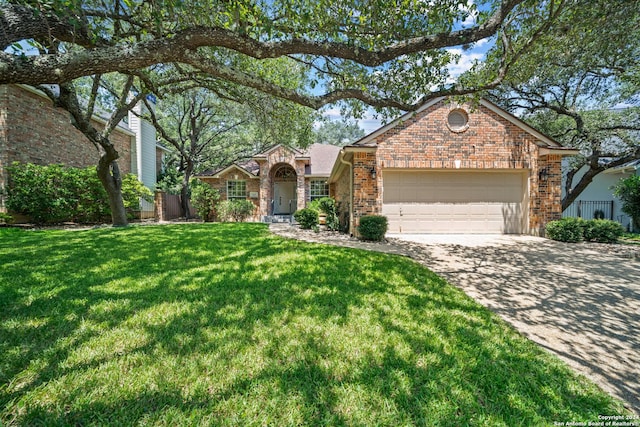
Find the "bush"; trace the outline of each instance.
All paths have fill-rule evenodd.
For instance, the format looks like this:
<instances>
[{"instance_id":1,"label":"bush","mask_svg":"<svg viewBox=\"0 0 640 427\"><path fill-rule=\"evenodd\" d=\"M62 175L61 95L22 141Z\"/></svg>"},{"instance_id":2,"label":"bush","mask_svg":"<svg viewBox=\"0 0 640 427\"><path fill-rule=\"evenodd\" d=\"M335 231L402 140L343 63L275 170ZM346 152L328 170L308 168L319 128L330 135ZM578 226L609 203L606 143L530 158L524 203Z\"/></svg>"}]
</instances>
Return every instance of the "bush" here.
<instances>
[{"instance_id":1,"label":"bush","mask_svg":"<svg viewBox=\"0 0 640 427\"><path fill-rule=\"evenodd\" d=\"M618 240L625 232L624 227L619 223L614 221L602 219L593 219L585 222L583 230L584 234L584 240L603 243L616 243Z\"/></svg>"},{"instance_id":2,"label":"bush","mask_svg":"<svg viewBox=\"0 0 640 427\"><path fill-rule=\"evenodd\" d=\"M640 228L640 175L634 175L627 178L621 179L614 188L614 195L620 199L622 203L622 211L627 214L632 218L632 232Z\"/></svg>"},{"instance_id":3,"label":"bush","mask_svg":"<svg viewBox=\"0 0 640 427\"><path fill-rule=\"evenodd\" d=\"M12 219L13 219L12 216L6 213L2 212L0 212L0 224L7 224L11 223Z\"/></svg>"},{"instance_id":4,"label":"bush","mask_svg":"<svg viewBox=\"0 0 640 427\"><path fill-rule=\"evenodd\" d=\"M256 207L252 201L244 199L245 200L227 200L220 202L217 206L217 211L220 221L225 222L229 222L233 221L238 222L244 222L246 219L254 214Z\"/></svg>"},{"instance_id":5,"label":"bush","mask_svg":"<svg viewBox=\"0 0 640 427\"><path fill-rule=\"evenodd\" d=\"M294 218L300 225L301 229L310 229L318 225L319 221L319 216L318 211L312 208L305 208L299 210L294 213Z\"/></svg>"},{"instance_id":6,"label":"bush","mask_svg":"<svg viewBox=\"0 0 640 427\"><path fill-rule=\"evenodd\" d=\"M385 216L373 215L365 216L360 218L360 224L358 227L358 231L364 240L381 241L384 237L387 230L388 224L387 218Z\"/></svg>"},{"instance_id":7,"label":"bush","mask_svg":"<svg viewBox=\"0 0 640 427\"><path fill-rule=\"evenodd\" d=\"M67 221L83 223L93 223L107 220L111 214L107 193L98 178L95 167L80 168L66 167L59 165L37 166L39 165L15 163L8 168L10 180L7 190L7 209L28 216L36 223L53 223ZM140 197L152 202L152 194L134 175L128 174L123 176L122 191L125 207L130 217L140 209Z\"/></svg>"},{"instance_id":8,"label":"bush","mask_svg":"<svg viewBox=\"0 0 640 427\"><path fill-rule=\"evenodd\" d=\"M123 199L124 206L130 219L134 217L141 209L140 202L141 199L151 203L154 201L153 194L134 174L127 174L123 177L121 190Z\"/></svg>"},{"instance_id":9,"label":"bush","mask_svg":"<svg viewBox=\"0 0 640 427\"><path fill-rule=\"evenodd\" d=\"M198 216L205 222L213 220L214 214L214 210L220 198L220 192L209 185L198 180L195 179L190 182L191 192L190 200Z\"/></svg>"},{"instance_id":10,"label":"bush","mask_svg":"<svg viewBox=\"0 0 640 427\"><path fill-rule=\"evenodd\" d=\"M615 243L624 233L624 229L622 225L614 221L601 219L586 220L579 218L563 218L563 219L549 222L546 227L546 234L548 238L559 241L568 242L579 242L583 240L604 243Z\"/></svg>"},{"instance_id":11,"label":"bush","mask_svg":"<svg viewBox=\"0 0 640 427\"><path fill-rule=\"evenodd\" d=\"M580 218L562 218L562 219L548 222L546 226L546 235L549 239L565 242L579 242L584 240L584 220Z\"/></svg>"},{"instance_id":12,"label":"bush","mask_svg":"<svg viewBox=\"0 0 640 427\"><path fill-rule=\"evenodd\" d=\"M334 199L330 197L322 197L324 198L317 199L309 203L308 208L313 209L317 211L326 215L326 225L329 230L338 230L340 227L337 211L336 203Z\"/></svg>"}]
</instances>

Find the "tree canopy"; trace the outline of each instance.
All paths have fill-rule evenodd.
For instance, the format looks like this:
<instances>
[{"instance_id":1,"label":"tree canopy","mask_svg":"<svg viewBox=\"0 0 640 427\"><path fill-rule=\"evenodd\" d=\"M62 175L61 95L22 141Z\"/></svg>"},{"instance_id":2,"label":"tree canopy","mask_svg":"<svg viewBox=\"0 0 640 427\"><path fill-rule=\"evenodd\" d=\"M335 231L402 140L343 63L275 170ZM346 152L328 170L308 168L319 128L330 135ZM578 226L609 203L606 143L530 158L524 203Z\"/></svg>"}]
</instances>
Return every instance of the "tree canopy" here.
<instances>
[{"instance_id":1,"label":"tree canopy","mask_svg":"<svg viewBox=\"0 0 640 427\"><path fill-rule=\"evenodd\" d=\"M357 123L353 121L343 120L335 120L325 119L320 124L317 129L314 130L314 142L322 144L328 144L342 146L352 143L365 136L365 131L359 127Z\"/></svg>"},{"instance_id":2,"label":"tree canopy","mask_svg":"<svg viewBox=\"0 0 640 427\"><path fill-rule=\"evenodd\" d=\"M640 11L636 0L607 1L603 0L574 0L550 27L513 67L501 86L491 92L491 96L496 103L519 115L538 129L566 145L580 149L581 155L573 159L565 170L565 196L563 200L563 209L568 207L598 174L605 170L640 158L640 29Z\"/></svg>"},{"instance_id":3,"label":"tree canopy","mask_svg":"<svg viewBox=\"0 0 640 427\"><path fill-rule=\"evenodd\" d=\"M445 94L465 94L496 86L505 76L509 67L557 17L567 0L483 0L472 2L465 0L407 1L377 0L371 2L319 0L233 1L141 1L20 0L0 3L0 74L0 83L61 84L83 76L116 72L139 75L153 89L154 81L150 75L162 75L170 63L181 71L181 80L187 79L212 86L237 85L251 88L316 109L341 100L357 100L378 108L415 109L431 98ZM471 44L497 34L501 59L483 81L475 80L472 85L451 85L447 66L457 59L444 48ZM270 62L287 57L301 66L308 77L307 85L291 87L285 80L270 74Z\"/></svg>"}]
</instances>

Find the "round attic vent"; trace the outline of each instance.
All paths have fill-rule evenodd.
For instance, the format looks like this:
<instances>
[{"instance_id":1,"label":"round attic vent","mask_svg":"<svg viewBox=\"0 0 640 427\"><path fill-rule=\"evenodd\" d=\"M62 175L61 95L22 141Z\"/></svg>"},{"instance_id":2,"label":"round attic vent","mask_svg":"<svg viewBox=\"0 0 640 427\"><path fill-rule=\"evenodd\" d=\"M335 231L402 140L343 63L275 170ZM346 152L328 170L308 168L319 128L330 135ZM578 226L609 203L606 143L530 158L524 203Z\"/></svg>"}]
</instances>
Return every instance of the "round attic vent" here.
<instances>
[{"instance_id":1,"label":"round attic vent","mask_svg":"<svg viewBox=\"0 0 640 427\"><path fill-rule=\"evenodd\" d=\"M460 109L456 109L451 111L448 116L447 120L447 124L450 130L454 132L461 132L465 131L468 127L468 116L465 111Z\"/></svg>"}]
</instances>

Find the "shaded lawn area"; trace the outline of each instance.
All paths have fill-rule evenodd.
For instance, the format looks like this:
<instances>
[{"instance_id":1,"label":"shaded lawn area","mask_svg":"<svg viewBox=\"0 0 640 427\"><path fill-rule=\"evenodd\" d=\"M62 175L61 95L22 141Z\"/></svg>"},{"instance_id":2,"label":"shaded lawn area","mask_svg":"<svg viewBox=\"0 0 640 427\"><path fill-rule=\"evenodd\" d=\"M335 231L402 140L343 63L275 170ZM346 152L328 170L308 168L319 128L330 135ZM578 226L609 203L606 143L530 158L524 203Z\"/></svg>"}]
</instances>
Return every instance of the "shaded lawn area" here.
<instances>
[{"instance_id":1,"label":"shaded lawn area","mask_svg":"<svg viewBox=\"0 0 640 427\"><path fill-rule=\"evenodd\" d=\"M0 228L0 424L91 425L458 425L552 425L554 421L598 421L598 415L625 414L623 407L585 379L572 373L565 365L513 331L503 321L419 264L401 257L289 240L271 235L263 224L194 224L77 231L28 231Z\"/></svg>"}]
</instances>

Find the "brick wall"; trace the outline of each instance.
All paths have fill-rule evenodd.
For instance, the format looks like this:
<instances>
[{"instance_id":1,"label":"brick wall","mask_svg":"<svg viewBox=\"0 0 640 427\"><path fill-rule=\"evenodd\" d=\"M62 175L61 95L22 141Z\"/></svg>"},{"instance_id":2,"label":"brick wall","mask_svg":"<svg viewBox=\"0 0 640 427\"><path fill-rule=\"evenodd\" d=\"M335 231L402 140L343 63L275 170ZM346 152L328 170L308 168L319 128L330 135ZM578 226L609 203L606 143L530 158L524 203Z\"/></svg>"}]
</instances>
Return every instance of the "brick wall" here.
<instances>
[{"instance_id":1,"label":"brick wall","mask_svg":"<svg viewBox=\"0 0 640 427\"><path fill-rule=\"evenodd\" d=\"M350 213L351 196L350 191L351 175L351 171L349 167L344 167L336 181L330 184L330 196L336 200L337 208L341 226L345 228L351 224Z\"/></svg>"},{"instance_id":2,"label":"brick wall","mask_svg":"<svg viewBox=\"0 0 640 427\"><path fill-rule=\"evenodd\" d=\"M273 180L273 173L274 167L280 164L287 164L294 168L296 175L296 189L297 209L301 209L305 207L306 202L305 177L305 161L297 159L292 151L284 147L280 146L267 154L266 158L257 160L260 166L260 209L259 211L261 216L272 214L270 210L270 202L272 198Z\"/></svg>"},{"instance_id":3,"label":"brick wall","mask_svg":"<svg viewBox=\"0 0 640 427\"><path fill-rule=\"evenodd\" d=\"M450 111L461 107L442 101L415 115L376 138L376 152L360 152L354 154L354 213L356 226L360 216L380 213L382 206L384 170L388 168L413 169L452 169L458 167L462 169L522 169L527 171L529 187L529 230L534 234L541 234L547 221L560 218L560 183L561 179L560 156L556 155L540 157L540 150L534 136L484 106L478 106L475 110L467 106L462 107L468 114L468 128L460 133L448 128L447 119ZM548 168L548 180L538 184L538 170ZM370 171L374 166L377 172L374 180Z\"/></svg>"},{"instance_id":4,"label":"brick wall","mask_svg":"<svg viewBox=\"0 0 640 427\"><path fill-rule=\"evenodd\" d=\"M260 192L260 180L256 178L250 178L244 173L236 169L232 169L221 175L220 178L206 177L199 178L204 182L208 183L212 187L220 192L221 200L227 200L227 181L232 180L242 180L246 181L247 199L252 201L256 206L256 213L252 220L259 220L260 198L250 198L249 196L251 192Z\"/></svg>"},{"instance_id":5,"label":"brick wall","mask_svg":"<svg viewBox=\"0 0 640 427\"><path fill-rule=\"evenodd\" d=\"M100 154L91 142L79 131L71 125L69 113L53 106L50 100L18 86L12 85L0 85L0 186L4 186L7 178L5 168L15 161L35 163L41 165L59 163L69 166L82 167L97 165ZM120 155L118 162L122 173L131 173L131 150L135 143L134 137L122 130L115 130L110 137ZM99 130L103 125L95 120L93 123Z\"/></svg>"}]
</instances>

